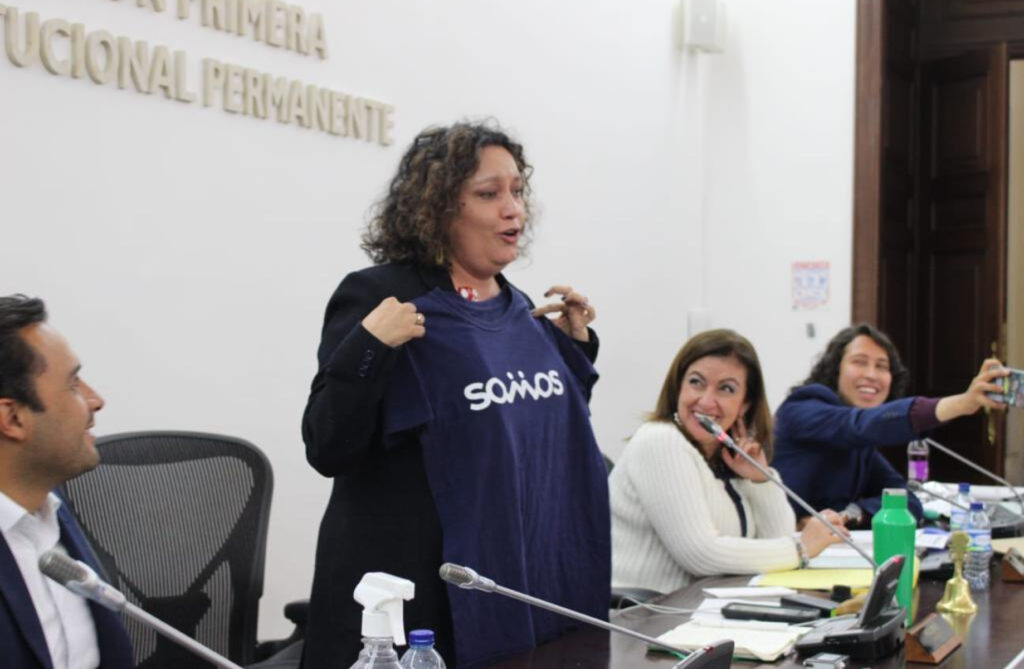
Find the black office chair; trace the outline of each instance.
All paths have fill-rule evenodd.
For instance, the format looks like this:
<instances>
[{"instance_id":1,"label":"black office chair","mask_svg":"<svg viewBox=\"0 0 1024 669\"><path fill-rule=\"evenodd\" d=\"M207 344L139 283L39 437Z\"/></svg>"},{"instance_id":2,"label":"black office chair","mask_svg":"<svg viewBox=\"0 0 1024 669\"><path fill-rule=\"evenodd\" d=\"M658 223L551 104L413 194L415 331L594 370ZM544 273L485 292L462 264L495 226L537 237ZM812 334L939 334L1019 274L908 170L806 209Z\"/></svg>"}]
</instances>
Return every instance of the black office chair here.
<instances>
[{"instance_id":1,"label":"black office chair","mask_svg":"<svg viewBox=\"0 0 1024 669\"><path fill-rule=\"evenodd\" d=\"M218 435L183 432L139 432L106 436L97 441L102 464L65 484L66 497L114 585L137 605L240 665L253 661L256 650L258 603L263 591L264 559L273 480L269 461L257 447L240 439ZM139 669L174 669L212 666L131 619L125 620Z\"/></svg>"}]
</instances>

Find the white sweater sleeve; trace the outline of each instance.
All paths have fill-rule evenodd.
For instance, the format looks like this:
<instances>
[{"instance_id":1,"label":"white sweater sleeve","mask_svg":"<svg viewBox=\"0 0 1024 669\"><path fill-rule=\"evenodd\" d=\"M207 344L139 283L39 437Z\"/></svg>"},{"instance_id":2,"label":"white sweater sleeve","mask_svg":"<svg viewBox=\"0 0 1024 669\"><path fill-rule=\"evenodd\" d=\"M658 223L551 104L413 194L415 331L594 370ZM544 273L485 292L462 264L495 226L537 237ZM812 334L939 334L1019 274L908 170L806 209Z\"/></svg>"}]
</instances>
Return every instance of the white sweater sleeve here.
<instances>
[{"instance_id":1,"label":"white sweater sleeve","mask_svg":"<svg viewBox=\"0 0 1024 669\"><path fill-rule=\"evenodd\" d=\"M757 539L722 535L715 522L716 515L735 514L735 508L724 491L714 500L708 500L709 489L716 492L719 485L705 461L674 427L650 424L638 431L629 447L631 452L626 466L644 512L652 527L667 550L686 572L699 576L718 574L744 574L795 568L800 562L794 542L788 537ZM787 518L794 518L791 510Z\"/></svg>"}]
</instances>

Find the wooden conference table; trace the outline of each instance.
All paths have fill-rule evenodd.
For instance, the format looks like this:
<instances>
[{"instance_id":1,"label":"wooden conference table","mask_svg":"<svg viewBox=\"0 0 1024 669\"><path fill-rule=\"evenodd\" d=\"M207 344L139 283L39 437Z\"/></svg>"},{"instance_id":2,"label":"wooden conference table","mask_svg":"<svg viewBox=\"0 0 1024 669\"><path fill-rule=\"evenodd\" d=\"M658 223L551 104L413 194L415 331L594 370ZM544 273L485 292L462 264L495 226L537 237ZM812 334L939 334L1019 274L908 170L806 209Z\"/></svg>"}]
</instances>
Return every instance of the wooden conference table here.
<instances>
[{"instance_id":1,"label":"wooden conference table","mask_svg":"<svg viewBox=\"0 0 1024 669\"><path fill-rule=\"evenodd\" d=\"M964 643L938 666L947 669L1002 669L1024 649L1024 583L1004 583L994 568L991 591L973 594L980 610L972 616L951 621L955 628L963 629ZM589 627L494 666L504 669L668 669L678 660L662 653L647 653L645 643L631 637ZM685 615L656 614L635 606L612 615L612 622L650 636L656 636L687 620ZM674 607L693 609L703 600L703 587L744 585L750 577L713 577L698 581L683 589L659 599L657 603ZM916 611L915 622L934 611L944 592L944 581L922 580L915 592ZM734 659L732 666L744 669L768 668L789 669L802 666L802 660L793 653L774 664ZM902 647L897 653L874 663L851 660L849 668L872 667L888 669L906 666L905 651ZM923 668L936 665L912 664L908 666Z\"/></svg>"}]
</instances>

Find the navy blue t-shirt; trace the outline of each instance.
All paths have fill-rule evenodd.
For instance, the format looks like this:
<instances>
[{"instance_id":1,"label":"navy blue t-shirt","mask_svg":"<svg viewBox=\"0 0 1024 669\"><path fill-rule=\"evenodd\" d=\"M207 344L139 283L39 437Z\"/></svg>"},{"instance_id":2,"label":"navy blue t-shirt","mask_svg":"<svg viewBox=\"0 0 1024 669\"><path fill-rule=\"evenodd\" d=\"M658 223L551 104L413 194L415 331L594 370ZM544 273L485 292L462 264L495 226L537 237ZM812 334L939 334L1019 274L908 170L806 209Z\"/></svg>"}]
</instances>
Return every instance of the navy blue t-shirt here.
<instances>
[{"instance_id":1,"label":"navy blue t-shirt","mask_svg":"<svg viewBox=\"0 0 1024 669\"><path fill-rule=\"evenodd\" d=\"M451 292L437 289L413 301L426 320L426 337L405 344L406 355L399 357L384 407L384 439L408 430L418 430L425 467L442 526L444 560L469 567L507 587L605 619L610 585L610 521L605 467L590 426L587 398L598 374L577 346L546 318L533 318L526 297L508 286L497 298L474 304ZM482 666L560 635L575 624L567 619L498 595L448 586L458 668Z\"/></svg>"}]
</instances>

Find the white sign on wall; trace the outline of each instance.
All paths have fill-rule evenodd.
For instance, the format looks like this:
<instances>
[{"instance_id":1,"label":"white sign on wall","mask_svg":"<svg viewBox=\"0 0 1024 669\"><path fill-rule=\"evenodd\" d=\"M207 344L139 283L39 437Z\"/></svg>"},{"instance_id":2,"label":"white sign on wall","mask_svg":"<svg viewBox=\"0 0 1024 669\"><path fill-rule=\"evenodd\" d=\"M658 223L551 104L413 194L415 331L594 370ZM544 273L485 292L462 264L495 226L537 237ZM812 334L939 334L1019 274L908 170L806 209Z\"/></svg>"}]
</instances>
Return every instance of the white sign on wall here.
<instances>
[{"instance_id":1,"label":"white sign on wall","mask_svg":"<svg viewBox=\"0 0 1024 669\"><path fill-rule=\"evenodd\" d=\"M801 261L792 263L791 281L792 305L793 311L806 311L819 310L827 306L830 300L830 269L828 261Z\"/></svg>"}]
</instances>

